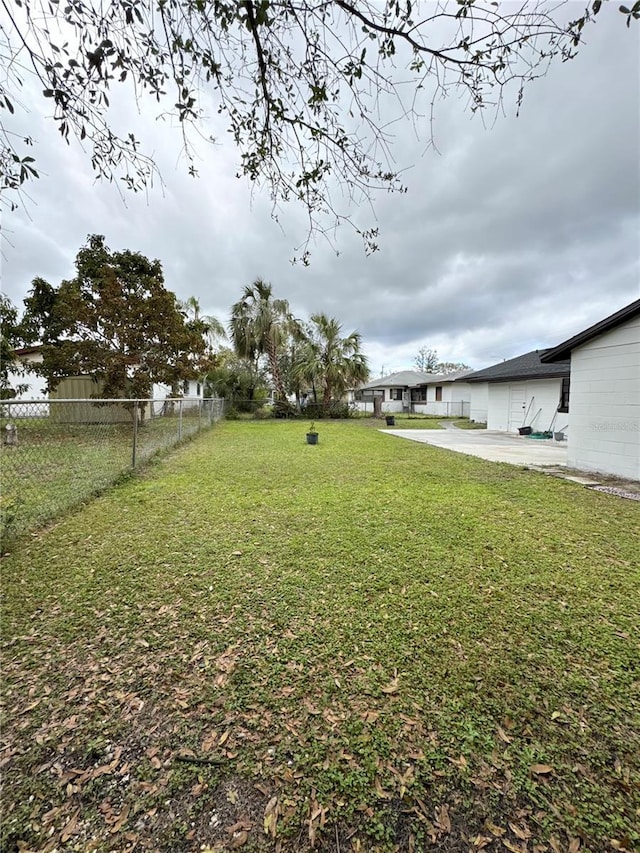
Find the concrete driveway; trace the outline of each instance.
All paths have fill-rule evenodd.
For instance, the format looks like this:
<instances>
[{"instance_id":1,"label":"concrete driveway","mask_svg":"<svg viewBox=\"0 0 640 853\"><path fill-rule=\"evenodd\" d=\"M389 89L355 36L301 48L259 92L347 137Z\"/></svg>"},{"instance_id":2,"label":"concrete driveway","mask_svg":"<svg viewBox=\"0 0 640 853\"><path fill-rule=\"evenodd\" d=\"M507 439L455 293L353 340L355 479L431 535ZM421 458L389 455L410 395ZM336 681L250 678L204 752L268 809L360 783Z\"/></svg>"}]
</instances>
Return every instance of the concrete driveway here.
<instances>
[{"instance_id":1,"label":"concrete driveway","mask_svg":"<svg viewBox=\"0 0 640 853\"><path fill-rule=\"evenodd\" d=\"M531 467L566 467L567 455L567 442L557 442L553 439L539 440L513 434L486 430L466 430L455 428L449 428L441 430L395 429L380 430L390 435L431 445L493 461Z\"/></svg>"}]
</instances>

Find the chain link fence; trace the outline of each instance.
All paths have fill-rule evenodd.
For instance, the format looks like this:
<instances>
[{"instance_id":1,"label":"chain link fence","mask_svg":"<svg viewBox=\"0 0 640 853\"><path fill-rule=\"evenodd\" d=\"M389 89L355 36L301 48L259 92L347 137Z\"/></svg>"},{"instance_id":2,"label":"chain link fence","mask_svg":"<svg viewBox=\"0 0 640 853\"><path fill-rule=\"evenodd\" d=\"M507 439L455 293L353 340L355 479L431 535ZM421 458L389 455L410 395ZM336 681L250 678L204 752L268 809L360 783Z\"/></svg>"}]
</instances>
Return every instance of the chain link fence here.
<instances>
[{"instance_id":1,"label":"chain link fence","mask_svg":"<svg viewBox=\"0 0 640 853\"><path fill-rule=\"evenodd\" d=\"M172 398L161 400L71 400L19 401L5 400L0 402L0 534L4 545L14 537L33 529L112 484L162 450L169 448L219 420L224 414L224 399Z\"/></svg>"}]
</instances>

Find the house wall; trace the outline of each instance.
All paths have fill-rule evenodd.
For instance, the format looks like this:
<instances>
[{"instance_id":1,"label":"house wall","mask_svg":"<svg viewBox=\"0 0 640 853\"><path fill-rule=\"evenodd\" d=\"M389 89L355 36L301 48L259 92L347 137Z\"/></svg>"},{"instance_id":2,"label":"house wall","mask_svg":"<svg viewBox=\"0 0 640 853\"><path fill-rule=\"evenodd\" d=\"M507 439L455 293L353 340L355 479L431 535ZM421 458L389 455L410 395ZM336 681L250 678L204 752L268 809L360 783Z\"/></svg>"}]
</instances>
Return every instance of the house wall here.
<instances>
[{"instance_id":1,"label":"house wall","mask_svg":"<svg viewBox=\"0 0 640 853\"><path fill-rule=\"evenodd\" d=\"M404 408L402 401L390 401L386 398L381 405L381 411L385 413L396 413L407 412L410 410L405 406ZM365 401L356 401L352 404L356 409L358 411L364 413L373 413L373 400L369 398Z\"/></svg>"},{"instance_id":2,"label":"house wall","mask_svg":"<svg viewBox=\"0 0 640 853\"><path fill-rule=\"evenodd\" d=\"M458 416L467 415L469 406L463 407L463 403L469 404L471 395L470 383L461 383L441 381L433 384L426 385L426 401L414 401L413 410L417 412L442 416ZM436 399L436 387L442 387L441 400Z\"/></svg>"},{"instance_id":3,"label":"house wall","mask_svg":"<svg viewBox=\"0 0 640 853\"><path fill-rule=\"evenodd\" d=\"M381 386L375 389L369 389L375 392L377 396L382 398L381 411L385 413L400 413L404 411L409 411L409 405L408 400L409 396L407 387L401 388L406 400L394 400L390 399L392 391L401 386L386 387ZM369 397L365 400L355 400L355 393L353 396L353 404L359 412L373 414L373 398Z\"/></svg>"},{"instance_id":4,"label":"house wall","mask_svg":"<svg viewBox=\"0 0 640 853\"><path fill-rule=\"evenodd\" d=\"M518 428L524 425L531 425L535 431L544 431L549 429L557 412L561 388L561 378L511 382L488 382L487 429L506 432L517 432ZM567 425L568 414L557 414L553 428L558 429Z\"/></svg>"},{"instance_id":5,"label":"house wall","mask_svg":"<svg viewBox=\"0 0 640 853\"><path fill-rule=\"evenodd\" d=\"M45 378L36 375L32 373L21 373L9 371L8 377L10 384L14 387L20 384L28 384L27 390L16 396L15 400L28 400L41 399L47 397L47 383ZM19 361L24 365L37 364L42 362L42 354L39 352L18 356Z\"/></svg>"},{"instance_id":6,"label":"house wall","mask_svg":"<svg viewBox=\"0 0 640 853\"><path fill-rule=\"evenodd\" d=\"M471 395L471 384L463 381L450 383L450 396L449 398L451 402L461 402L470 403Z\"/></svg>"},{"instance_id":7,"label":"house wall","mask_svg":"<svg viewBox=\"0 0 640 853\"><path fill-rule=\"evenodd\" d=\"M624 324L573 350L571 356L571 373L568 454L567 462L570 467L609 474L640 481L640 318L636 317Z\"/></svg>"},{"instance_id":8,"label":"house wall","mask_svg":"<svg viewBox=\"0 0 640 853\"><path fill-rule=\"evenodd\" d=\"M469 403L461 401L435 401L427 400L427 402L414 402L412 405L412 411L416 414L420 414L445 417L464 417L468 416L469 410Z\"/></svg>"},{"instance_id":9,"label":"house wall","mask_svg":"<svg viewBox=\"0 0 640 853\"><path fill-rule=\"evenodd\" d=\"M470 387L470 399L469 416L471 420L477 423L487 423L488 415L488 382L480 382L476 383L467 383Z\"/></svg>"}]
</instances>

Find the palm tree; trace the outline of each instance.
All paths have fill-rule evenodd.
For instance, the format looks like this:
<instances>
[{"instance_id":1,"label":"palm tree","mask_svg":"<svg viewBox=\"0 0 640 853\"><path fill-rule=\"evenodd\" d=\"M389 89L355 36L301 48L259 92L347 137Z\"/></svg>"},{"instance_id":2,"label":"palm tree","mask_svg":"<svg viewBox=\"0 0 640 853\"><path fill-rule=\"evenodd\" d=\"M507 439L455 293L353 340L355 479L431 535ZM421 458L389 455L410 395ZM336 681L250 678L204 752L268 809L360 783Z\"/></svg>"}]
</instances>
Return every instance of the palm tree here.
<instances>
[{"instance_id":1,"label":"palm tree","mask_svg":"<svg viewBox=\"0 0 640 853\"><path fill-rule=\"evenodd\" d=\"M215 317L211 315L202 315L200 302L197 297L191 296L185 300L178 302L178 306L186 315L189 320L197 324L202 324L205 338L207 342L207 349L209 354L213 353L217 343L227 338L227 334L223 323Z\"/></svg>"},{"instance_id":2,"label":"palm tree","mask_svg":"<svg viewBox=\"0 0 640 853\"><path fill-rule=\"evenodd\" d=\"M271 285L257 278L252 285L245 286L241 299L231 307L230 336L237 354L254 362L262 355L266 355L274 384L278 401L286 401L286 393L278 361L278 355L290 335L295 331L297 324L291 314L287 300L273 298Z\"/></svg>"},{"instance_id":3,"label":"palm tree","mask_svg":"<svg viewBox=\"0 0 640 853\"><path fill-rule=\"evenodd\" d=\"M366 357L361 350L361 335L355 331L343 338L341 324L334 318L329 318L325 313L312 314L308 330L308 339L304 354L298 368L300 375L312 386L315 398L317 388L321 386L323 406L326 410L333 401L341 398L349 387L368 380L369 371Z\"/></svg>"}]
</instances>

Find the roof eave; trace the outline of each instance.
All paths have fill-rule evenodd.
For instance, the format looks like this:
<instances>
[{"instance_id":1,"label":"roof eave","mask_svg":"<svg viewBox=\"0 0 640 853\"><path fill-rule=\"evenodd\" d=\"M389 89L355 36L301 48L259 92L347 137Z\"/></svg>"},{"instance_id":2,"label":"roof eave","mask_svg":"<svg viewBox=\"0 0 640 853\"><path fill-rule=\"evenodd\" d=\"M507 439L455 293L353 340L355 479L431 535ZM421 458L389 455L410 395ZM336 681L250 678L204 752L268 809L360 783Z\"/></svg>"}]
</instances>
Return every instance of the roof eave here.
<instances>
[{"instance_id":1,"label":"roof eave","mask_svg":"<svg viewBox=\"0 0 640 853\"><path fill-rule=\"evenodd\" d=\"M624 322L640 315L640 299L638 299L608 317L589 327L571 338L566 340L555 347L547 350L541 357L541 361L547 363L559 361L570 357L572 350L619 325Z\"/></svg>"}]
</instances>

